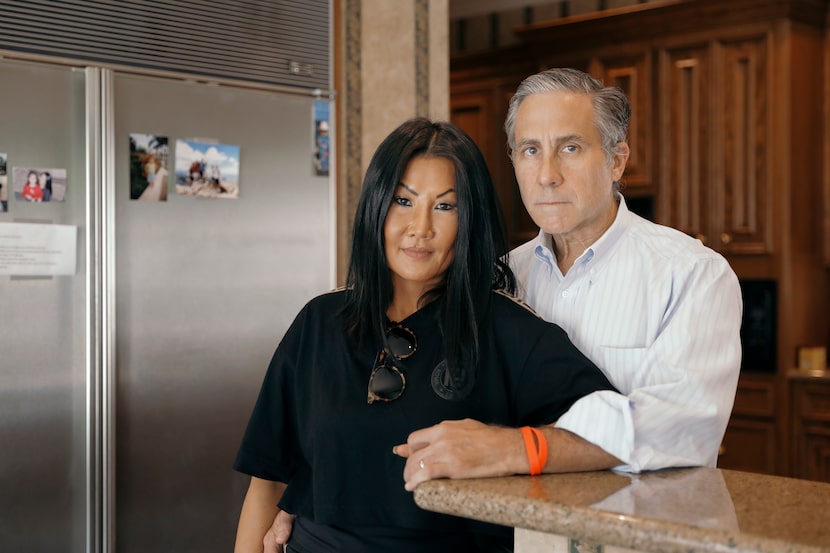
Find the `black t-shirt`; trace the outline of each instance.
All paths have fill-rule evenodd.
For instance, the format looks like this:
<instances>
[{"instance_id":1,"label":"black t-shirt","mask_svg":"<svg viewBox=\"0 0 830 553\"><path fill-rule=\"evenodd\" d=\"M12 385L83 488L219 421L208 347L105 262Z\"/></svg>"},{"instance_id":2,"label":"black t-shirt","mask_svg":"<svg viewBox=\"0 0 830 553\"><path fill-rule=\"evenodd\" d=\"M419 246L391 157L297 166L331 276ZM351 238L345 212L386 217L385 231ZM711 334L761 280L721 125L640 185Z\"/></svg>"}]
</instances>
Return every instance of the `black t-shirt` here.
<instances>
[{"instance_id":1,"label":"black t-shirt","mask_svg":"<svg viewBox=\"0 0 830 553\"><path fill-rule=\"evenodd\" d=\"M473 389L462 401L441 398L439 371L443 360L438 302L431 303L400 322L417 336L417 351L403 362L407 388L398 400L367 404L367 383L380 347L368 345L356 353L339 314L347 292L342 290L318 296L305 306L286 333L271 362L236 460L235 469L252 476L288 484L280 503L281 509L320 524L343 528L370 527L402 529L402 540L411 541L411 530L437 533L468 528L465 520L420 509L403 486L404 459L392 454L392 446L405 442L410 432L447 420L470 418L486 423L515 427L551 424L579 398L596 390L614 390L602 372L572 345L561 327L548 323L515 299L494 291L490 311L480 331L480 359Z\"/></svg>"}]
</instances>

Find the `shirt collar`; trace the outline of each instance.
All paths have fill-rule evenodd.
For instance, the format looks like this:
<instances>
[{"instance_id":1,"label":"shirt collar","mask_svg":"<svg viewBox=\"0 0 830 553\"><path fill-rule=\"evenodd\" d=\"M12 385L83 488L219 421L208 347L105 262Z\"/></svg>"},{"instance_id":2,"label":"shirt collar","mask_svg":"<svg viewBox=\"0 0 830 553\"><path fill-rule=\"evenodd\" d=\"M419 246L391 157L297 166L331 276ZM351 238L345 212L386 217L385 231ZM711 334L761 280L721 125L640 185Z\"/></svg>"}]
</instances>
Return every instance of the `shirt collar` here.
<instances>
[{"instance_id":1,"label":"shirt collar","mask_svg":"<svg viewBox=\"0 0 830 553\"><path fill-rule=\"evenodd\" d=\"M631 223L631 216L623 196L618 193L617 197L619 202L616 216L610 227L577 258L576 264L595 259L599 260L605 258L619 240ZM540 229L534 250L536 257L556 266L552 236Z\"/></svg>"}]
</instances>

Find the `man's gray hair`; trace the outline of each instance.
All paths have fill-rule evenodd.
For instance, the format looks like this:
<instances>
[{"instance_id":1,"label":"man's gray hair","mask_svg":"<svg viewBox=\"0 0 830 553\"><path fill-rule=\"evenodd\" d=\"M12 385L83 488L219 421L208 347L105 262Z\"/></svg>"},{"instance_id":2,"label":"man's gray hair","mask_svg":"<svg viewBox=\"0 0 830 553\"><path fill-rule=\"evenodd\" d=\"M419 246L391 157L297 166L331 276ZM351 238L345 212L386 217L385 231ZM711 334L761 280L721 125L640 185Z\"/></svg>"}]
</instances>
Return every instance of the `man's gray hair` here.
<instances>
[{"instance_id":1,"label":"man's gray hair","mask_svg":"<svg viewBox=\"0 0 830 553\"><path fill-rule=\"evenodd\" d=\"M514 155L515 143L515 128L517 111L522 102L530 95L551 92L561 92L582 93L590 96L594 106L596 126L602 141L602 146L609 163L616 151L617 144L625 142L631 114L630 103L624 92L618 87L605 87L600 81L581 71L569 68L555 68L546 70L526 78L519 86L510 101L505 126L511 159Z\"/></svg>"}]
</instances>

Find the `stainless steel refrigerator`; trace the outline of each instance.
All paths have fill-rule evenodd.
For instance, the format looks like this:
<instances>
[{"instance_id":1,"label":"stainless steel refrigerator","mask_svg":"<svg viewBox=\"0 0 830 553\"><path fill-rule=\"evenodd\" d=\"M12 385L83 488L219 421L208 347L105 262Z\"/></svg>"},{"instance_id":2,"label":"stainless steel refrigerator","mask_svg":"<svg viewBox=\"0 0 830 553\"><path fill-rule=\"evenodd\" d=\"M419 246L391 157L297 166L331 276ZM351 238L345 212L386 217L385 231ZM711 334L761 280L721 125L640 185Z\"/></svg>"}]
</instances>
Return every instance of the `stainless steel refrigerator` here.
<instances>
[{"instance_id":1,"label":"stainless steel refrigerator","mask_svg":"<svg viewBox=\"0 0 830 553\"><path fill-rule=\"evenodd\" d=\"M0 235L6 223L77 226L77 269L70 275L0 275L0 551L229 552L247 479L232 472L232 461L270 356L296 313L309 298L334 286L333 179L314 173L314 97L308 92L232 86L67 65L0 59L0 153L6 154L10 192L7 211L0 213ZM177 194L176 145L180 139L239 146L238 199L210 198ZM169 144L167 201L144 202L130 198L130 137L137 132L166 138ZM29 202L14 196L14 167L64 168L67 174L64 201Z\"/></svg>"}]
</instances>

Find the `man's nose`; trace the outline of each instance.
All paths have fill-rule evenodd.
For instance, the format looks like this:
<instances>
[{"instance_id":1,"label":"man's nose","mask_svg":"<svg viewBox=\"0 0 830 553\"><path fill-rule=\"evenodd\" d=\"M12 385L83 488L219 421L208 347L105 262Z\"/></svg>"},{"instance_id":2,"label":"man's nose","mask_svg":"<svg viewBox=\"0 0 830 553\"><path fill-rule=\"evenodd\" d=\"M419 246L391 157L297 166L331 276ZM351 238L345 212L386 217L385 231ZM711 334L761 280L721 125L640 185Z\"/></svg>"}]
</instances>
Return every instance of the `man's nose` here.
<instances>
[{"instance_id":1,"label":"man's nose","mask_svg":"<svg viewBox=\"0 0 830 553\"><path fill-rule=\"evenodd\" d=\"M545 186L549 185L554 186L560 185L563 179L561 169L561 161L557 155L550 154L543 155L540 163L539 178L539 184Z\"/></svg>"}]
</instances>

